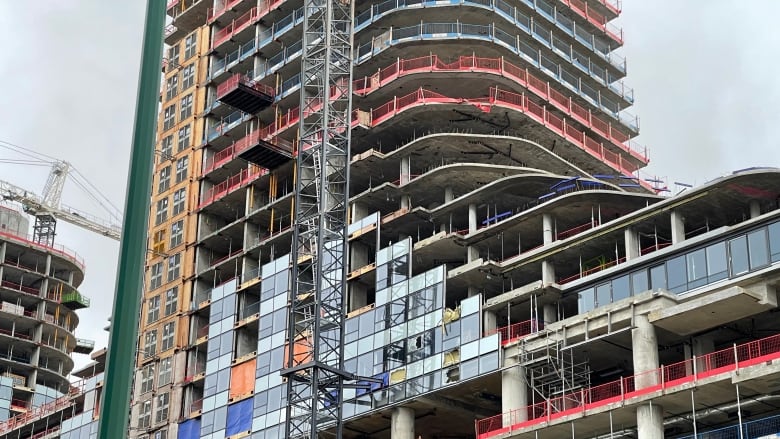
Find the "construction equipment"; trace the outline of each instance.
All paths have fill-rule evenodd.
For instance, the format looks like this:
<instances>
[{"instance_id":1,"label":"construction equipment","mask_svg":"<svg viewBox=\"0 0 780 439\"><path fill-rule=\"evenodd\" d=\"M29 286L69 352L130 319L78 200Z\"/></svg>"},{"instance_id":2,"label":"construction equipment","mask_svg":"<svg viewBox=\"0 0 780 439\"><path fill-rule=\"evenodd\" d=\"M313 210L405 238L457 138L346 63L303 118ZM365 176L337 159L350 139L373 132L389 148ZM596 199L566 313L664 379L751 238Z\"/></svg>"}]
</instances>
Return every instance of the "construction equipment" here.
<instances>
[{"instance_id":1,"label":"construction equipment","mask_svg":"<svg viewBox=\"0 0 780 439\"><path fill-rule=\"evenodd\" d=\"M0 199L17 202L21 204L25 212L34 216L35 220L33 228L33 241L48 246L53 246L55 237L57 220L61 220L88 230L116 240L120 240L121 227L117 220L122 215L114 215L115 222L103 220L73 208L63 205L61 201L63 188L72 166L67 161L55 161L52 165L42 196L8 182L0 180Z\"/></svg>"},{"instance_id":2,"label":"construction equipment","mask_svg":"<svg viewBox=\"0 0 780 439\"><path fill-rule=\"evenodd\" d=\"M315 438L326 429L333 429L336 438L342 438L342 405L344 383L357 378L343 370L343 325L345 318L344 302L346 271L346 228L347 224L352 80L352 55L354 3L349 0L304 0L303 47L300 100L300 136L296 168L295 217L292 256L293 275L290 315L288 319L288 340L308 351L303 353L298 349L288 349L287 369L281 372L286 377L288 398L286 410L285 437L290 439Z\"/></svg>"}]
</instances>

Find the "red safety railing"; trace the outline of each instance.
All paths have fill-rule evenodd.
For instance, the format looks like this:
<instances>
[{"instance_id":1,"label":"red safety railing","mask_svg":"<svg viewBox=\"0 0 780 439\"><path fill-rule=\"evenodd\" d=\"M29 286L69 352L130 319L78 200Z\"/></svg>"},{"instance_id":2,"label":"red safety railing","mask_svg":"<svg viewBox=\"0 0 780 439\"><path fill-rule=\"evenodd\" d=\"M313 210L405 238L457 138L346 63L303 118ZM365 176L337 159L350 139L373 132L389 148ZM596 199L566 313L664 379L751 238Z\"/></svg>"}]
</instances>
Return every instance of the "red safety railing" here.
<instances>
[{"instance_id":1,"label":"red safety railing","mask_svg":"<svg viewBox=\"0 0 780 439\"><path fill-rule=\"evenodd\" d=\"M270 86L254 81L245 75L239 74L235 74L224 82L218 85L216 95L216 99L218 100L228 93L236 88L240 85L243 85L254 89L271 97L275 96L275 90Z\"/></svg>"},{"instance_id":2,"label":"red safety railing","mask_svg":"<svg viewBox=\"0 0 780 439\"><path fill-rule=\"evenodd\" d=\"M5 421L0 421L0 435L29 423L40 419L50 414L73 405L73 398L81 394L84 390L85 380L80 380L71 384L69 394L42 405L31 409L12 418Z\"/></svg>"},{"instance_id":3,"label":"red safety railing","mask_svg":"<svg viewBox=\"0 0 780 439\"><path fill-rule=\"evenodd\" d=\"M471 104L486 112L490 112L492 107L509 108L525 114L597 159L624 175L630 175L637 171L637 166L625 159L619 154L606 150L603 145L567 123L565 119L560 118L546 111L545 107L535 104L524 95L506 91L491 86L488 98L465 99L461 98L450 98L421 88L407 95L395 98L391 101L370 111L370 126L375 126L396 115L401 112L413 107L440 104ZM652 185L642 180L637 183L652 191ZM367 122L360 119L361 124ZM357 125L357 121L353 121L353 125Z\"/></svg>"},{"instance_id":4,"label":"red safety railing","mask_svg":"<svg viewBox=\"0 0 780 439\"><path fill-rule=\"evenodd\" d=\"M29 287L9 281L3 280L0 282L0 286L13 290L15 290L27 294L37 296L40 292L38 288Z\"/></svg>"},{"instance_id":5,"label":"red safety railing","mask_svg":"<svg viewBox=\"0 0 780 439\"><path fill-rule=\"evenodd\" d=\"M64 246L57 244L49 246L33 241L32 237L24 237L5 232L0 232L0 237L6 238L35 248L45 252L50 252L61 256L70 260L81 269L83 270L85 265L83 259L76 253Z\"/></svg>"},{"instance_id":6,"label":"red safety railing","mask_svg":"<svg viewBox=\"0 0 780 439\"><path fill-rule=\"evenodd\" d=\"M270 12L287 0L265 0L261 6L254 7L247 12L230 23L215 33L212 45L212 49L216 48L220 45L229 40L236 34L257 22ZM224 8L213 12L212 16L207 19L211 22L228 9L242 0L234 0L229 2L230 6Z\"/></svg>"},{"instance_id":7,"label":"red safety railing","mask_svg":"<svg viewBox=\"0 0 780 439\"><path fill-rule=\"evenodd\" d=\"M573 392L535 404L476 421L475 426L477 438L482 439L520 430L576 413L594 409L615 402L624 401L661 390L675 390L679 386L701 379L725 374L726 378L735 370L763 363L780 357L780 335L775 335L766 338L731 347L715 352L626 377L607 383Z\"/></svg>"},{"instance_id":8,"label":"red safety railing","mask_svg":"<svg viewBox=\"0 0 780 439\"><path fill-rule=\"evenodd\" d=\"M239 3L244 0L224 0L223 6L219 8L208 8L207 13L207 21L209 24L218 18L228 10L232 8Z\"/></svg>"},{"instance_id":9,"label":"red safety railing","mask_svg":"<svg viewBox=\"0 0 780 439\"><path fill-rule=\"evenodd\" d=\"M485 332L485 337L496 333L500 333L501 344L505 345L518 339L537 332L543 327L543 322L533 319L509 325L508 326Z\"/></svg>"},{"instance_id":10,"label":"red safety railing","mask_svg":"<svg viewBox=\"0 0 780 439\"><path fill-rule=\"evenodd\" d=\"M36 268L28 266L21 264L18 260L14 260L9 257L6 257L4 261L5 265L23 269L43 275L44 273Z\"/></svg>"},{"instance_id":11,"label":"red safety railing","mask_svg":"<svg viewBox=\"0 0 780 439\"><path fill-rule=\"evenodd\" d=\"M234 20L226 26L215 33L212 46L212 49L216 48L223 43L231 39L233 35L245 29L260 19L260 15L257 7L254 7Z\"/></svg>"},{"instance_id":12,"label":"red safety railing","mask_svg":"<svg viewBox=\"0 0 780 439\"><path fill-rule=\"evenodd\" d=\"M242 188L246 186L268 172L265 168L253 167L241 170L238 174L232 176L208 189L204 194L202 200L198 206L198 210L209 205Z\"/></svg>"},{"instance_id":13,"label":"red safety railing","mask_svg":"<svg viewBox=\"0 0 780 439\"><path fill-rule=\"evenodd\" d=\"M475 56L460 56L457 61L449 63L444 62L436 54L423 57L408 59L400 59L371 76L355 80L353 84L354 93L363 96L367 95L399 77L419 73L444 72L468 72L494 74L512 80L530 91L536 96L548 102L561 111L616 146L624 150L643 163L648 163L647 149L633 144L627 134L596 116L589 110L576 103L573 99L550 87L549 83L534 76L527 69L519 67L500 58L479 58Z\"/></svg>"},{"instance_id":14,"label":"red safety railing","mask_svg":"<svg viewBox=\"0 0 780 439\"><path fill-rule=\"evenodd\" d=\"M609 25L606 17L590 8L584 0L559 0L573 10L577 14L586 19L596 27L604 31L606 35L618 43L623 44L623 33L622 29ZM604 1L599 1L606 5L608 4Z\"/></svg>"},{"instance_id":15,"label":"red safety railing","mask_svg":"<svg viewBox=\"0 0 780 439\"><path fill-rule=\"evenodd\" d=\"M190 405L190 413L194 413L202 410L203 400L203 399L193 401Z\"/></svg>"},{"instance_id":16,"label":"red safety railing","mask_svg":"<svg viewBox=\"0 0 780 439\"><path fill-rule=\"evenodd\" d=\"M585 231L593 228L599 225L597 220L593 220L588 222L572 228L563 231L556 234L556 239L559 240L565 239L576 235Z\"/></svg>"}]
</instances>

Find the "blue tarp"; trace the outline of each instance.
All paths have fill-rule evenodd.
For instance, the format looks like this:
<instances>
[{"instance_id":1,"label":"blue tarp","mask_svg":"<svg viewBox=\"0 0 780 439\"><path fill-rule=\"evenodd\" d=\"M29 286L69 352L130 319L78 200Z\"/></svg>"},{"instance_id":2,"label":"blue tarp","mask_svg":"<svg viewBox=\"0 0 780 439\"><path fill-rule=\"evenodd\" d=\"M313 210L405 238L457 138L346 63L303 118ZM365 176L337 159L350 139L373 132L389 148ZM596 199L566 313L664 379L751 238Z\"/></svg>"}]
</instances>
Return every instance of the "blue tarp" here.
<instances>
[{"instance_id":1,"label":"blue tarp","mask_svg":"<svg viewBox=\"0 0 780 439\"><path fill-rule=\"evenodd\" d=\"M228 406L227 414L226 437L234 435L242 432L251 430L253 407L253 399L251 398Z\"/></svg>"},{"instance_id":2,"label":"blue tarp","mask_svg":"<svg viewBox=\"0 0 780 439\"><path fill-rule=\"evenodd\" d=\"M191 419L180 424L179 426L177 439L200 439L200 419Z\"/></svg>"}]
</instances>

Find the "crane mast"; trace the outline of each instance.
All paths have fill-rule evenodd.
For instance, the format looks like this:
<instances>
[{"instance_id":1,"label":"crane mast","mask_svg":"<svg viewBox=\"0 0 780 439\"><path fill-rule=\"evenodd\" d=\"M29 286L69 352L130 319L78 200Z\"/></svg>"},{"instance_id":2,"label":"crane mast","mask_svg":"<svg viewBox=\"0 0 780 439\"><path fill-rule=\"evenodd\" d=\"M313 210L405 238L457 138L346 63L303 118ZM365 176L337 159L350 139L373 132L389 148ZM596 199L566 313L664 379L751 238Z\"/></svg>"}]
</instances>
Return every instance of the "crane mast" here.
<instances>
[{"instance_id":1,"label":"crane mast","mask_svg":"<svg viewBox=\"0 0 780 439\"><path fill-rule=\"evenodd\" d=\"M346 239L350 145L353 22L354 8L352 0L304 0L304 39L301 76L301 111L300 136L296 167L295 217L293 241L291 310L288 325L288 351L286 369L281 372L287 379L288 398L286 412L285 437L290 439L315 438L325 429L333 428L336 438L342 437L342 405L344 381L356 378L343 370L343 325L345 317Z\"/></svg>"}]
</instances>

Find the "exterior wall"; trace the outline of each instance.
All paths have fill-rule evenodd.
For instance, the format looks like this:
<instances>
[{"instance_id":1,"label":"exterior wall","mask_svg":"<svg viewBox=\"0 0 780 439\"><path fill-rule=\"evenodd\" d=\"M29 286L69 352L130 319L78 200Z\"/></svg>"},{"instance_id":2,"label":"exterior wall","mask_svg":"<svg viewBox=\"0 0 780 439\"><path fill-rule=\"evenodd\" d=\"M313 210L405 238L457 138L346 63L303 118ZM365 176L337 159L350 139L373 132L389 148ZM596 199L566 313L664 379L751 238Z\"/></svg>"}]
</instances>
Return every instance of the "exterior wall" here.
<instances>
[{"instance_id":1,"label":"exterior wall","mask_svg":"<svg viewBox=\"0 0 780 439\"><path fill-rule=\"evenodd\" d=\"M132 413L131 437L145 437L149 434L162 438L169 434L175 435L176 429L167 427L172 420L179 419L181 406L181 389L174 385L186 377L186 355L182 350L188 343L190 324L187 312L190 308L191 280L194 273L194 243L197 227L197 220L193 213L197 207L199 196L198 172L201 167L201 154L198 147L203 134L203 124L199 117L204 106L205 89L199 85L205 81L208 61L209 28L200 27L174 41L167 42L161 93L161 111L158 123L158 140L150 219L149 246L151 250L147 259L146 285L139 336L139 350ZM158 219L158 202L168 199L167 217ZM153 375L151 385L142 388L141 384L144 372ZM173 206L182 190L186 193L180 208ZM143 409L151 401L150 417L143 416ZM175 258L180 258L178 273L171 273L171 267L176 265ZM182 109L192 99L189 114L183 116ZM173 122L166 122L166 112L173 110ZM151 334L156 334L156 343L146 343ZM161 384L160 371L164 371L168 381ZM186 178L178 178L176 174L186 170ZM152 279L161 269L161 281ZM186 167L180 165L183 160L187 161ZM164 336L171 338L163 344ZM163 407L167 398L167 412ZM175 296L175 305L169 302ZM171 182L161 184L167 178ZM159 305L159 312L153 311ZM183 141L188 136L189 142Z\"/></svg>"}]
</instances>

